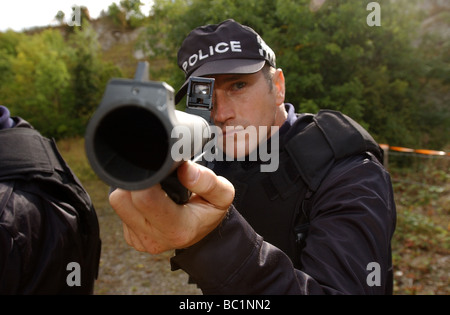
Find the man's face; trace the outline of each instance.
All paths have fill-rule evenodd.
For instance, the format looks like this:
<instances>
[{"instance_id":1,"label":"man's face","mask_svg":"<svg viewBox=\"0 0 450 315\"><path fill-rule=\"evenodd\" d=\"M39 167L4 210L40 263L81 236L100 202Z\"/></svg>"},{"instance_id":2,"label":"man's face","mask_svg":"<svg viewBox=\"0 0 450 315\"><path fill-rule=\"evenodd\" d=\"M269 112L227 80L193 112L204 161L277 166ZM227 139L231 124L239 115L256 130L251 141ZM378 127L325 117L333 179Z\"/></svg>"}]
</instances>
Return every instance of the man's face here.
<instances>
[{"instance_id":1,"label":"man's face","mask_svg":"<svg viewBox=\"0 0 450 315\"><path fill-rule=\"evenodd\" d=\"M260 141L266 137L270 137L271 126L281 126L286 118L283 104L284 100L284 78L281 70L277 70L273 76L273 83L270 83L262 71L252 74L234 74L218 75L214 76L215 80L213 99L213 108L211 114L214 124L222 130L223 134L223 145L224 151L230 156L239 157L247 155L255 149ZM268 127L260 130L260 126Z\"/></svg>"}]
</instances>

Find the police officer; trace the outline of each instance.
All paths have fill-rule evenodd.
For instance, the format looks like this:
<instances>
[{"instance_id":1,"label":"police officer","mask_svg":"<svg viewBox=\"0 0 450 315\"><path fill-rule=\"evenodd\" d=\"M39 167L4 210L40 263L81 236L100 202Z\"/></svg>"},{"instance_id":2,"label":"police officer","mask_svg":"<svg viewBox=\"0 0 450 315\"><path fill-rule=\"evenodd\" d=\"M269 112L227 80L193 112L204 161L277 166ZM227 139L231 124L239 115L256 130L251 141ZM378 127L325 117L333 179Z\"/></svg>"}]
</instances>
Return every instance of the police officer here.
<instances>
[{"instance_id":1,"label":"police officer","mask_svg":"<svg viewBox=\"0 0 450 315\"><path fill-rule=\"evenodd\" d=\"M110 195L110 203L122 220L125 240L136 249L154 254L176 249L176 255L171 259L172 269L183 269L205 294L392 294L391 240L395 227L396 214L390 177L380 162L381 158L379 147L366 131L350 118L338 112L322 111L316 115L295 114L293 105L285 103L285 79L282 70L276 67L275 54L255 31L232 20L228 20L216 25L207 25L195 29L187 36L178 53L178 63L186 76L186 82L178 92L176 102L180 101L186 92L187 79L192 76L214 77L215 81L211 119L224 132L223 145L226 154L234 156L236 161L216 161L207 168L190 162L184 163L178 170L179 180L194 194L186 205L177 205L166 195L159 185L142 191L126 191L118 189ZM234 142L248 126L255 126L258 133L266 132L270 142L274 135L268 127L277 126L279 168L275 172L262 173L260 166L264 160L238 159L236 148L240 147L248 158L253 149L247 141Z\"/></svg>"},{"instance_id":2,"label":"police officer","mask_svg":"<svg viewBox=\"0 0 450 315\"><path fill-rule=\"evenodd\" d=\"M94 207L87 193L58 152L54 141L45 138L26 121L19 117L11 117L8 108L0 105L0 294L93 294L94 283L98 273L101 243L99 236L99 227Z\"/></svg>"}]
</instances>

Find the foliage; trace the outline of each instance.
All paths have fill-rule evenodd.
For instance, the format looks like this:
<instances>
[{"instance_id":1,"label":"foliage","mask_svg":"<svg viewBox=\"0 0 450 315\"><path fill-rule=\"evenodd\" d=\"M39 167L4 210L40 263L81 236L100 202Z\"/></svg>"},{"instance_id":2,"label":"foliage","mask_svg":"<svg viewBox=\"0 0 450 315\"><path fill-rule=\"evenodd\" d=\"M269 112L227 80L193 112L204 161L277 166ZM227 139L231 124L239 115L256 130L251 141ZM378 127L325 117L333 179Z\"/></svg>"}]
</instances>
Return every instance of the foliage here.
<instances>
[{"instance_id":1,"label":"foliage","mask_svg":"<svg viewBox=\"0 0 450 315\"><path fill-rule=\"evenodd\" d=\"M402 294L449 294L449 268L448 259L450 252L450 227L449 223L450 211L450 159L446 157L427 158L410 154L390 157L389 165L393 182L397 212L397 224L392 243L393 255L393 262L395 270L395 291ZM409 167L398 166L396 162L400 160L409 160Z\"/></svg>"},{"instance_id":2,"label":"foliage","mask_svg":"<svg viewBox=\"0 0 450 315\"><path fill-rule=\"evenodd\" d=\"M140 6L144 4L139 0L121 0L119 6L114 2L108 7L107 16L112 20L115 25L126 28L128 27L133 29L142 25L145 17L141 11Z\"/></svg>"},{"instance_id":3,"label":"foliage","mask_svg":"<svg viewBox=\"0 0 450 315\"><path fill-rule=\"evenodd\" d=\"M33 35L28 35L11 31L0 33L0 67L2 74L0 81L0 103L8 106L12 114L26 119L43 134L57 138L82 134L88 119L99 102L107 81L112 76L119 76L120 72L117 68L102 61L99 55L99 47L92 29L86 21L81 31L76 29L66 41L59 31L50 29Z\"/></svg>"},{"instance_id":4,"label":"foliage","mask_svg":"<svg viewBox=\"0 0 450 315\"><path fill-rule=\"evenodd\" d=\"M255 29L276 52L278 66L285 71L287 90L287 101L293 103L299 111L315 112L323 108L339 110L349 115L366 127L378 141L407 146L418 145L439 148L450 142L449 132L450 114L447 104L439 98L448 94L449 60L448 48L436 45L429 49L431 45L442 42L442 38L435 35L418 37L420 11L409 9L416 6L416 1L382 1L382 26L370 28L365 21L369 13L366 8L368 1L350 0L325 1L322 6L313 8L311 4L321 1L299 0L250 0L246 1L230 0L156 0L150 25L143 40L151 47L156 59L165 56L168 62L164 68L158 67L154 75L179 87L184 79L181 71L176 68L176 54L187 32L200 25L218 23L228 18L232 18ZM437 87L442 91L437 97L433 93Z\"/></svg>"},{"instance_id":5,"label":"foliage","mask_svg":"<svg viewBox=\"0 0 450 315\"><path fill-rule=\"evenodd\" d=\"M53 31L46 31L37 36L28 37L21 35L16 36L16 45L10 54L6 55L9 61L9 71L5 74L10 80L2 82L0 89L2 98L1 103L9 105L11 113L24 114L30 118L30 122L35 124L39 127L49 126L62 117L63 113L64 95L61 91L66 91L69 84L69 74L68 69L64 61L66 52L65 51L63 38ZM14 38L14 34L10 31L6 37ZM36 117L40 117L43 119L37 122ZM56 130L48 130L52 132L56 132Z\"/></svg>"},{"instance_id":6,"label":"foliage","mask_svg":"<svg viewBox=\"0 0 450 315\"><path fill-rule=\"evenodd\" d=\"M189 31L200 25L218 23L229 18L253 27L276 52L278 66L284 70L287 88L286 101L292 103L299 112L315 112L323 108L339 110L349 115L368 129L377 141L400 146L441 149L450 143L450 92L450 55L449 42L441 33L425 27L422 22L427 15L417 9L422 0L385 0L381 2L381 26L367 26L367 1L351 0L155 0L150 16L146 18L140 10L141 0L122 0L117 4L113 3L102 17L125 30L145 25L135 49L140 49L151 58L151 79L167 82L176 88L184 82L183 72L177 68L177 51ZM45 133L57 137L81 134L83 126L99 101L107 80L125 71L122 60L132 59L132 47L118 46L113 52L102 53L88 18L82 18L82 27L62 27L64 37L55 29L26 34L10 32L0 33L0 103L11 107L13 114L27 115ZM448 9L436 14L441 24L448 25ZM104 62L103 57L122 65L122 69ZM83 6L82 14L89 14Z\"/></svg>"}]
</instances>

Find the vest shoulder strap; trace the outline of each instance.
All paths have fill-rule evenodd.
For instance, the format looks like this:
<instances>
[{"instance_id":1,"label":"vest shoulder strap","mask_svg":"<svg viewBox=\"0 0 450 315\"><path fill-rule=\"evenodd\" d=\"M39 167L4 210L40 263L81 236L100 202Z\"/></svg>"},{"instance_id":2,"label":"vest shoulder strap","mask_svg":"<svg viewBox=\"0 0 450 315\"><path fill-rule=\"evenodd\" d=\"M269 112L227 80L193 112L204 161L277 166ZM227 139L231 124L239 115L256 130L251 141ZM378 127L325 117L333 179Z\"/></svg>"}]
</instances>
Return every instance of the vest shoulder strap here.
<instances>
[{"instance_id":1,"label":"vest shoulder strap","mask_svg":"<svg viewBox=\"0 0 450 315\"><path fill-rule=\"evenodd\" d=\"M333 151L336 160L356 154L369 151L375 155L381 164L383 161L383 151L378 144L368 132L359 124L351 118L337 111L327 110L321 110L315 118L317 125L321 130L324 136L327 140Z\"/></svg>"},{"instance_id":2,"label":"vest shoulder strap","mask_svg":"<svg viewBox=\"0 0 450 315\"><path fill-rule=\"evenodd\" d=\"M361 126L351 118L339 112L330 110L321 110L318 114L314 116L311 123L286 143L286 150L288 154L300 175L310 190L314 192L316 191L336 160L369 151L376 156L381 164L383 160L383 151L368 132Z\"/></svg>"},{"instance_id":3,"label":"vest shoulder strap","mask_svg":"<svg viewBox=\"0 0 450 315\"><path fill-rule=\"evenodd\" d=\"M63 171L65 168L55 152L56 148L53 141L41 136L39 132L34 129L28 128L21 128L17 127L0 131L0 178L10 178L19 175L34 172L53 173L55 169Z\"/></svg>"}]
</instances>

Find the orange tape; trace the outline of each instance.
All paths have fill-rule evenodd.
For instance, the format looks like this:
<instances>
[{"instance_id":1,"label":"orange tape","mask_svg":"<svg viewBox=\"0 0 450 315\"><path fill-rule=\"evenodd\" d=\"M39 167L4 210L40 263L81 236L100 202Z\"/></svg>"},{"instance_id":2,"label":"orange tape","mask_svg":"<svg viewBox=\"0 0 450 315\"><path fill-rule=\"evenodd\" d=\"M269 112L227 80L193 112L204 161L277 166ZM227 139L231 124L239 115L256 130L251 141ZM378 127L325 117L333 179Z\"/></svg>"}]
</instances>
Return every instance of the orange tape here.
<instances>
[{"instance_id":1,"label":"orange tape","mask_svg":"<svg viewBox=\"0 0 450 315\"><path fill-rule=\"evenodd\" d=\"M413 153L414 151L414 149L407 148L403 147L390 146L390 149L394 151L405 152Z\"/></svg>"},{"instance_id":2,"label":"orange tape","mask_svg":"<svg viewBox=\"0 0 450 315\"><path fill-rule=\"evenodd\" d=\"M429 150L425 149L418 149L413 151L420 154L433 155L446 155L446 152L442 151Z\"/></svg>"},{"instance_id":3,"label":"orange tape","mask_svg":"<svg viewBox=\"0 0 450 315\"><path fill-rule=\"evenodd\" d=\"M434 155L443 156L445 155L450 156L450 152L441 151L424 149L414 149L403 147L394 146L390 146L387 144L379 144L382 149L386 150L388 149L394 151L410 153L415 153L427 155Z\"/></svg>"}]
</instances>

